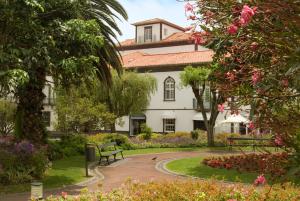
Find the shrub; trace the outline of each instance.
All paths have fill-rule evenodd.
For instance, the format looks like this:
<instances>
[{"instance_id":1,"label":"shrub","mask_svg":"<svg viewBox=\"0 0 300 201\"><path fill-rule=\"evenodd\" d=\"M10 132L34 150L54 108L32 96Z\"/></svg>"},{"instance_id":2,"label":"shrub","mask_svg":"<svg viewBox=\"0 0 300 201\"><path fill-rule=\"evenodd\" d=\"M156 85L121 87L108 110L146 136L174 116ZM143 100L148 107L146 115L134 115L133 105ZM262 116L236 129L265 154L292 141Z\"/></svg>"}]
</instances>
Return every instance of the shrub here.
<instances>
[{"instance_id":1,"label":"shrub","mask_svg":"<svg viewBox=\"0 0 300 201\"><path fill-rule=\"evenodd\" d=\"M258 191L255 187L238 185L225 185L219 184L213 181L189 181L160 182L140 183L127 182L127 185L121 188L104 194L99 192L89 192L86 190L82 191L81 195L73 197L65 194L67 193L62 193L62 196L58 197L53 196L46 198L46 201L57 201L64 200L68 201L85 200L102 200L125 201L125 200L132 201L169 201L224 201L236 200L241 201L263 201L267 200L274 201L296 201L300 199L300 189L287 184L280 186L275 184L272 188L268 187L261 187Z\"/></svg>"},{"instance_id":2,"label":"shrub","mask_svg":"<svg viewBox=\"0 0 300 201\"><path fill-rule=\"evenodd\" d=\"M3 138L0 142L0 184L16 184L29 182L35 179L42 179L47 168L49 163L48 161L46 147L37 147L27 141L16 142L13 140L3 140Z\"/></svg>"},{"instance_id":3,"label":"shrub","mask_svg":"<svg viewBox=\"0 0 300 201\"><path fill-rule=\"evenodd\" d=\"M148 126L146 125L148 124L142 124L141 127L141 132L144 134L142 135L144 140L148 140L151 139L152 131L152 129Z\"/></svg>"},{"instance_id":4,"label":"shrub","mask_svg":"<svg viewBox=\"0 0 300 201\"><path fill-rule=\"evenodd\" d=\"M48 149L49 160L55 160L63 158L77 155L84 154L85 150L85 144L87 141L87 139L85 135L75 134L72 134L68 135L63 135L59 141L49 141L48 144L49 148Z\"/></svg>"},{"instance_id":5,"label":"shrub","mask_svg":"<svg viewBox=\"0 0 300 201\"><path fill-rule=\"evenodd\" d=\"M127 150L130 149L134 149L134 145L132 144L127 136L122 134L110 133L99 133L101 134L92 135L87 138L89 142L94 143L98 145L98 144L102 144L112 142L116 142L118 147L119 146L122 147L122 148Z\"/></svg>"},{"instance_id":6,"label":"shrub","mask_svg":"<svg viewBox=\"0 0 300 201\"><path fill-rule=\"evenodd\" d=\"M243 172L255 172L259 174L269 174L275 176L281 176L286 173L287 167L288 169L289 159L288 154L285 152L281 153L271 154L254 154L236 155L232 156L214 157L207 158L203 160L204 164L214 168L219 168L234 169Z\"/></svg>"},{"instance_id":7,"label":"shrub","mask_svg":"<svg viewBox=\"0 0 300 201\"><path fill-rule=\"evenodd\" d=\"M199 134L198 130L193 130L195 131L191 131L191 138L195 140L197 140L199 138Z\"/></svg>"}]
</instances>

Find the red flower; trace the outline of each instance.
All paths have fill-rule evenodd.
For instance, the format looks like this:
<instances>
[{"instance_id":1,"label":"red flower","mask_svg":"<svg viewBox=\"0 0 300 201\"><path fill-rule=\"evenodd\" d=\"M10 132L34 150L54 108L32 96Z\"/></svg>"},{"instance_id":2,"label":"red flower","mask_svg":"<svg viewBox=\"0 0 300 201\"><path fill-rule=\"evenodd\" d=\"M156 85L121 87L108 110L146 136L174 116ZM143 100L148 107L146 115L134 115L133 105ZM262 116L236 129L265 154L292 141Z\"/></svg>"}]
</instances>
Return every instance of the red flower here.
<instances>
[{"instance_id":1,"label":"red flower","mask_svg":"<svg viewBox=\"0 0 300 201\"><path fill-rule=\"evenodd\" d=\"M288 79L285 79L281 80L281 82L282 86L287 87L289 86L289 82Z\"/></svg>"},{"instance_id":2,"label":"red flower","mask_svg":"<svg viewBox=\"0 0 300 201\"><path fill-rule=\"evenodd\" d=\"M235 74L232 72L227 72L226 75L227 79L231 80L229 81L234 81L235 79Z\"/></svg>"},{"instance_id":3,"label":"red flower","mask_svg":"<svg viewBox=\"0 0 300 201\"><path fill-rule=\"evenodd\" d=\"M255 126L253 122L251 121L248 126L248 128L252 130L255 129Z\"/></svg>"},{"instance_id":4,"label":"red flower","mask_svg":"<svg viewBox=\"0 0 300 201\"><path fill-rule=\"evenodd\" d=\"M254 185L264 185L266 183L266 179L263 174L261 175L259 175L254 182Z\"/></svg>"},{"instance_id":5,"label":"red flower","mask_svg":"<svg viewBox=\"0 0 300 201\"><path fill-rule=\"evenodd\" d=\"M277 146L283 146L284 144L283 140L282 140L281 136L278 135L276 136L274 141Z\"/></svg>"},{"instance_id":6,"label":"red flower","mask_svg":"<svg viewBox=\"0 0 300 201\"><path fill-rule=\"evenodd\" d=\"M261 80L261 75L260 71L256 70L254 70L252 76L252 83L253 85L257 85L259 81L260 83Z\"/></svg>"},{"instance_id":7,"label":"red flower","mask_svg":"<svg viewBox=\"0 0 300 201\"><path fill-rule=\"evenodd\" d=\"M237 33L238 29L238 27L232 24L233 25L231 25L227 28L227 32L231 35L235 35Z\"/></svg>"},{"instance_id":8,"label":"red flower","mask_svg":"<svg viewBox=\"0 0 300 201\"><path fill-rule=\"evenodd\" d=\"M61 195L63 199L66 199L68 194L67 192L61 192Z\"/></svg>"},{"instance_id":9,"label":"red flower","mask_svg":"<svg viewBox=\"0 0 300 201\"><path fill-rule=\"evenodd\" d=\"M254 7L253 9L246 5L244 5L242 11L241 10L240 24L243 26L245 26L249 24L253 16L254 16L257 9L257 7Z\"/></svg>"},{"instance_id":10,"label":"red flower","mask_svg":"<svg viewBox=\"0 0 300 201\"><path fill-rule=\"evenodd\" d=\"M195 44L200 45L205 43L205 42L201 34L199 33L194 33L192 36L192 37L194 40Z\"/></svg>"}]
</instances>

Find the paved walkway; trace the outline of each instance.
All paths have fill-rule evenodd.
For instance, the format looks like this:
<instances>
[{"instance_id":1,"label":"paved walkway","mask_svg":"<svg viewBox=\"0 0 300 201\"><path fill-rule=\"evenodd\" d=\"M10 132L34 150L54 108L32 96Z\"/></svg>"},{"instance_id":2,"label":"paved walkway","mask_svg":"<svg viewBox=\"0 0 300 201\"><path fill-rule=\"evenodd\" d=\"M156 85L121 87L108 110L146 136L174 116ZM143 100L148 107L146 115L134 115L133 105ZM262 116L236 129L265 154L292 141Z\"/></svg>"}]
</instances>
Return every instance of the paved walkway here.
<instances>
[{"instance_id":1,"label":"paved walkway","mask_svg":"<svg viewBox=\"0 0 300 201\"><path fill-rule=\"evenodd\" d=\"M94 174L97 176L90 181L81 183L80 185L74 185L66 188L48 191L44 192L46 196L52 195L59 195L63 191L68 192L68 194L78 194L82 188L87 187L91 191L103 191L107 192L115 188L121 187L124 182L129 179L141 182L160 181L169 180L188 179L188 178L165 173L160 171L156 168L156 164L160 162L165 160L182 158L189 157L205 156L215 154L223 154L219 152L177 152L175 153L168 153L152 154L131 156L107 166L101 167L96 167ZM29 197L29 193L23 193L17 194L4 196L0 197L0 201L26 201Z\"/></svg>"}]
</instances>

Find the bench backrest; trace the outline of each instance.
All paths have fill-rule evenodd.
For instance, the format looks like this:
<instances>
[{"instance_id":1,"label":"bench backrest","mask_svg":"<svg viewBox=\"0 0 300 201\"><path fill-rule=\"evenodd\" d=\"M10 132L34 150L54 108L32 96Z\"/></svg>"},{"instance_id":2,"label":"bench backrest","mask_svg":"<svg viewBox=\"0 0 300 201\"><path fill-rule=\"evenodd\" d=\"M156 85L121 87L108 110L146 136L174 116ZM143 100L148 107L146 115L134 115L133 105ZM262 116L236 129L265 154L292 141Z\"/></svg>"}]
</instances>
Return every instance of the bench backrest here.
<instances>
[{"instance_id":1,"label":"bench backrest","mask_svg":"<svg viewBox=\"0 0 300 201\"><path fill-rule=\"evenodd\" d=\"M108 147L112 147L113 146L116 151L116 147L117 143L115 142L109 142L111 143L100 144L102 145L97 145L97 147L99 151L100 155L101 153L101 151Z\"/></svg>"}]
</instances>

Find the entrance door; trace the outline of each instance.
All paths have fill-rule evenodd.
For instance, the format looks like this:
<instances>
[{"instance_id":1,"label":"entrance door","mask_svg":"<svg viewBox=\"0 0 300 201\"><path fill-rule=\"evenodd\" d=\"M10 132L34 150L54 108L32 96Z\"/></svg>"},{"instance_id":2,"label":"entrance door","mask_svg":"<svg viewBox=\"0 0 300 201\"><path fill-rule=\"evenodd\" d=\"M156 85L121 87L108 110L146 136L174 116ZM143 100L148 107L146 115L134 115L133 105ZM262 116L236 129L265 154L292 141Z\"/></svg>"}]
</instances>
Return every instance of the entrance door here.
<instances>
[{"instance_id":1,"label":"entrance door","mask_svg":"<svg viewBox=\"0 0 300 201\"><path fill-rule=\"evenodd\" d=\"M141 133L141 125L146 123L146 116L144 114L141 114L137 115L132 115L130 118L130 136L136 135Z\"/></svg>"},{"instance_id":2,"label":"entrance door","mask_svg":"<svg viewBox=\"0 0 300 201\"><path fill-rule=\"evenodd\" d=\"M133 130L133 135L136 135L141 133L141 125L146 123L146 120L144 119L134 119L132 120Z\"/></svg>"}]
</instances>

